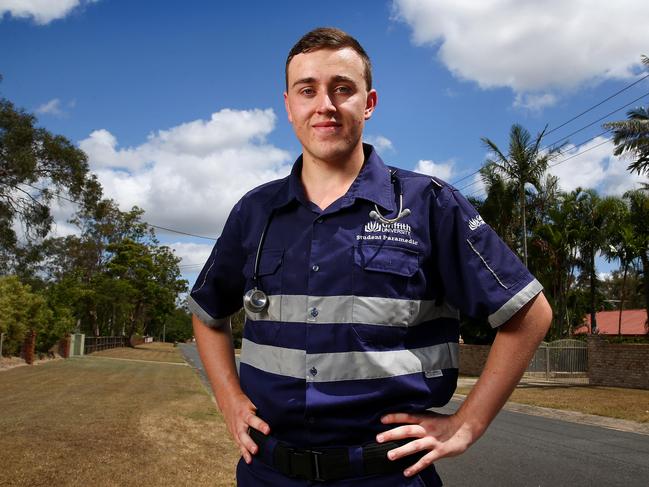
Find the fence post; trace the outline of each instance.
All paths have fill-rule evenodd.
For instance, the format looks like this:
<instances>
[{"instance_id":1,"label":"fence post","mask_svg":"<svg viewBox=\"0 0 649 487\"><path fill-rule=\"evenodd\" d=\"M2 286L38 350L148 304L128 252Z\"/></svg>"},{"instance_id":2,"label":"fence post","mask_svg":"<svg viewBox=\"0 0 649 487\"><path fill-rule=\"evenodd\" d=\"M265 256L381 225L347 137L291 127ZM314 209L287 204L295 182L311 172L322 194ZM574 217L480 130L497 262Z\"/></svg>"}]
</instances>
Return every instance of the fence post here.
<instances>
[{"instance_id":1,"label":"fence post","mask_svg":"<svg viewBox=\"0 0 649 487\"><path fill-rule=\"evenodd\" d=\"M5 333L3 332L1 333L0 334L0 359L2 356L3 342Z\"/></svg>"},{"instance_id":2,"label":"fence post","mask_svg":"<svg viewBox=\"0 0 649 487\"><path fill-rule=\"evenodd\" d=\"M546 380L549 380L550 376L550 347L546 345L545 349L545 353L546 373Z\"/></svg>"}]
</instances>

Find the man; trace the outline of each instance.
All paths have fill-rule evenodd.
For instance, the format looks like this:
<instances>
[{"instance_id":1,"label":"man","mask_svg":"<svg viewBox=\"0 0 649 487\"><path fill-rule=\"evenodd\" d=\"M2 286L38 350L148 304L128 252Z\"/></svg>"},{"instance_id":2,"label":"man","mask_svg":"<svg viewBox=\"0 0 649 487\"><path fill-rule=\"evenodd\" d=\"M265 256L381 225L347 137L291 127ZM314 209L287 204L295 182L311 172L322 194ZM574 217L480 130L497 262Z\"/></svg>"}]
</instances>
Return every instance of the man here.
<instances>
[{"instance_id":1,"label":"man","mask_svg":"<svg viewBox=\"0 0 649 487\"><path fill-rule=\"evenodd\" d=\"M362 143L362 131L377 105L377 93L372 89L370 59L357 41L338 29L317 29L305 35L290 52L286 65L285 110L303 149L289 177L255 188L236 204L189 298L199 351L227 426L243 455L236 472L239 485L308 485L325 480L340 485L442 485L432 463L462 453L482 435L511 393L548 328L552 314L536 280L457 191L438 179L386 167L372 147ZM473 317L484 317L499 329L481 378L458 411L447 417L426 410L446 404L455 390L458 371L459 310ZM247 316L238 377L236 372L228 317L244 304Z\"/></svg>"}]
</instances>

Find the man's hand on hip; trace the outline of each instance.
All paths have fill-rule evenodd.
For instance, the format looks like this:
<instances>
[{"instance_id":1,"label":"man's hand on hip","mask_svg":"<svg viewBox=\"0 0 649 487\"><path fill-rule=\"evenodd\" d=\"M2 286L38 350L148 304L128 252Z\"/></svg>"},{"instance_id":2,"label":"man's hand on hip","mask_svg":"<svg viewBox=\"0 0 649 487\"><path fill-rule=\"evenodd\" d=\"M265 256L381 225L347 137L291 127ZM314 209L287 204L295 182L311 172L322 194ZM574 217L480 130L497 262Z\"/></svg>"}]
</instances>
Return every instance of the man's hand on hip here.
<instances>
[{"instance_id":1,"label":"man's hand on hip","mask_svg":"<svg viewBox=\"0 0 649 487\"><path fill-rule=\"evenodd\" d=\"M412 438L413 440L398 448L388 451L389 460L396 460L419 452L428 451L425 455L404 471L404 475L408 477L415 475L432 464L440 458L456 456L464 452L476 439L468 426L455 415L444 415L431 412L426 412L417 414L399 413L385 415L381 420L383 424L400 424L402 425L377 435L377 441L381 443Z\"/></svg>"},{"instance_id":2,"label":"man's hand on hip","mask_svg":"<svg viewBox=\"0 0 649 487\"><path fill-rule=\"evenodd\" d=\"M258 452L258 447L251 438L248 433L248 428L251 427L267 435L270 433L270 426L256 415L256 407L245 394L241 393L223 399L223 401L218 401L225 419L227 427L232 437L239 447L243 458L246 463L250 464L252 460L252 456Z\"/></svg>"}]
</instances>

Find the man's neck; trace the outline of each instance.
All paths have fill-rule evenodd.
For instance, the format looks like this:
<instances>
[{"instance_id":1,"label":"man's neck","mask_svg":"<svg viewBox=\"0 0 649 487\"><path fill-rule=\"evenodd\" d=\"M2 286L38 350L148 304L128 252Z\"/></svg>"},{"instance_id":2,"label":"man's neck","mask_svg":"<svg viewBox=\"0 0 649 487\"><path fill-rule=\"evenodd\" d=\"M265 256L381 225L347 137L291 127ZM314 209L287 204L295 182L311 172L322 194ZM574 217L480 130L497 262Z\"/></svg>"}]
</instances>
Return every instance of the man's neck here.
<instances>
[{"instance_id":1,"label":"man's neck","mask_svg":"<svg viewBox=\"0 0 649 487\"><path fill-rule=\"evenodd\" d=\"M362 145L361 142L354 151L351 156L344 160L334 161L326 161L316 158L305 152L303 156L303 163L301 177L301 181L308 199L323 210L346 193L361 170L365 158Z\"/></svg>"}]
</instances>

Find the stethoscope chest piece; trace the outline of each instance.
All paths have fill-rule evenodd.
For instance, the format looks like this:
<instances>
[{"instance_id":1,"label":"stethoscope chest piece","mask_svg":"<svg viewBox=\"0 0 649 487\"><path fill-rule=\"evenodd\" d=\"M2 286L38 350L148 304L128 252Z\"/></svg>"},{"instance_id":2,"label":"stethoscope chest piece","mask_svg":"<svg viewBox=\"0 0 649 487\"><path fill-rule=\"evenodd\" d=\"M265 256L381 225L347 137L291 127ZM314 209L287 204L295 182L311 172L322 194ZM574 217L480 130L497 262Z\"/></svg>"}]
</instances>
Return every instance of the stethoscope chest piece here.
<instances>
[{"instance_id":1,"label":"stethoscope chest piece","mask_svg":"<svg viewBox=\"0 0 649 487\"><path fill-rule=\"evenodd\" d=\"M246 292L243 299L244 308L248 311L254 313L260 313L266 310L268 306L268 297L265 292L255 287Z\"/></svg>"}]
</instances>

